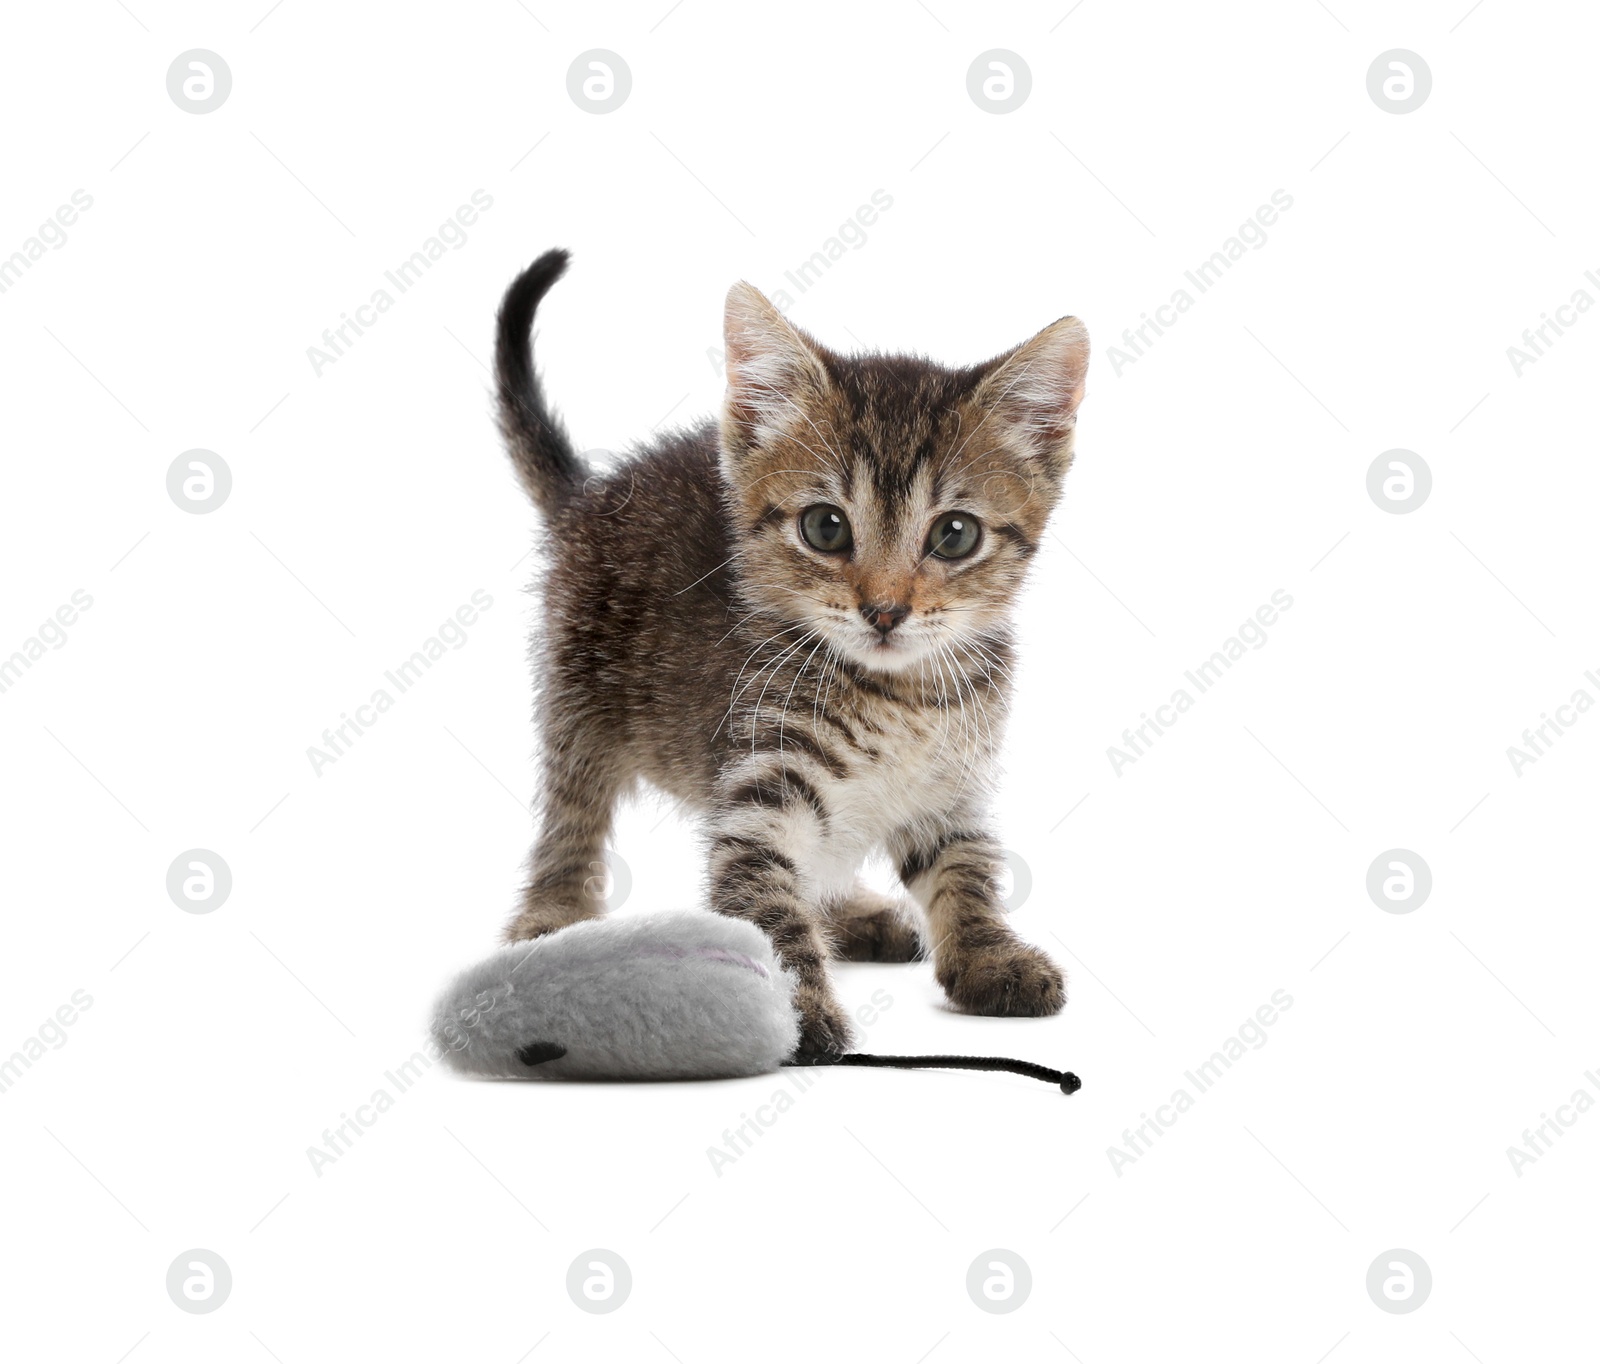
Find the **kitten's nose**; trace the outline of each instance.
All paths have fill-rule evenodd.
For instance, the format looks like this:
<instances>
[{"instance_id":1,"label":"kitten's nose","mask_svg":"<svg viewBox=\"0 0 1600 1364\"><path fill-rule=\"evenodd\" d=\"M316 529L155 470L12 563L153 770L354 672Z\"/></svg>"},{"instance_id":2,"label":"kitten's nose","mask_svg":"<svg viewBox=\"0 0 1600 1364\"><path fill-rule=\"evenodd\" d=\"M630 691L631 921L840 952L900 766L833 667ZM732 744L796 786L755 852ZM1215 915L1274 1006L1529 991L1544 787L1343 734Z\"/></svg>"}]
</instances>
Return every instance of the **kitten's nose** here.
<instances>
[{"instance_id":1,"label":"kitten's nose","mask_svg":"<svg viewBox=\"0 0 1600 1364\"><path fill-rule=\"evenodd\" d=\"M871 626L879 632L880 636L885 637L909 615L910 608L904 605L887 602L886 603L866 604L861 607L861 613Z\"/></svg>"}]
</instances>

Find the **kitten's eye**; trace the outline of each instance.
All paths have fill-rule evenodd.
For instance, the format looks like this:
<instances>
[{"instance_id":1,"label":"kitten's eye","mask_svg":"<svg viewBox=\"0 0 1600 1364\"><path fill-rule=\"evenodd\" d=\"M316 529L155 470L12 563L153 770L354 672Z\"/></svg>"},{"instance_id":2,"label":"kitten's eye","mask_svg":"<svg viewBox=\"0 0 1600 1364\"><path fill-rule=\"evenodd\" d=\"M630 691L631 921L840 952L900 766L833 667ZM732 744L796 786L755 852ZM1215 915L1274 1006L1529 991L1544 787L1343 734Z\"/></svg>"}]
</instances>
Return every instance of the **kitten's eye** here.
<instances>
[{"instance_id":1,"label":"kitten's eye","mask_svg":"<svg viewBox=\"0 0 1600 1364\"><path fill-rule=\"evenodd\" d=\"M799 523L802 537L809 546L822 553L841 553L850 549L853 542L848 520L838 507L828 504L819 504L806 508L801 514Z\"/></svg>"},{"instance_id":2,"label":"kitten's eye","mask_svg":"<svg viewBox=\"0 0 1600 1364\"><path fill-rule=\"evenodd\" d=\"M971 554L978 547L980 536L979 522L969 514L960 512L948 512L941 515L935 522L930 533L928 551L938 557L949 560L961 559Z\"/></svg>"}]
</instances>

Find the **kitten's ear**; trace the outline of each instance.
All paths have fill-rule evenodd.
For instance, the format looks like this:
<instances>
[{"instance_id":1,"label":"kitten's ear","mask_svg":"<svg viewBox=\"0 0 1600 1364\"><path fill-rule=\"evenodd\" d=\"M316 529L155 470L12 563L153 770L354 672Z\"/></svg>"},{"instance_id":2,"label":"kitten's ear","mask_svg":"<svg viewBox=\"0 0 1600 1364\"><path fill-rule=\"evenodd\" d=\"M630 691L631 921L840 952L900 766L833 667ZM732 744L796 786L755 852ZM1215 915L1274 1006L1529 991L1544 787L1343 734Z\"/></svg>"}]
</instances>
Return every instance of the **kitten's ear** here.
<instances>
[{"instance_id":1,"label":"kitten's ear","mask_svg":"<svg viewBox=\"0 0 1600 1364\"><path fill-rule=\"evenodd\" d=\"M1031 448L1045 454L1065 439L1072 430L1085 389L1090 343L1086 326L1076 317L1064 317L1046 327L1021 346L999 360L978 386L974 400L994 413L993 419L1007 425Z\"/></svg>"},{"instance_id":2,"label":"kitten's ear","mask_svg":"<svg viewBox=\"0 0 1600 1364\"><path fill-rule=\"evenodd\" d=\"M728 385L723 418L724 442L736 452L757 444L801 421L805 405L827 390L828 378L808 338L790 324L757 288L742 280L730 287L725 308L725 348Z\"/></svg>"}]
</instances>

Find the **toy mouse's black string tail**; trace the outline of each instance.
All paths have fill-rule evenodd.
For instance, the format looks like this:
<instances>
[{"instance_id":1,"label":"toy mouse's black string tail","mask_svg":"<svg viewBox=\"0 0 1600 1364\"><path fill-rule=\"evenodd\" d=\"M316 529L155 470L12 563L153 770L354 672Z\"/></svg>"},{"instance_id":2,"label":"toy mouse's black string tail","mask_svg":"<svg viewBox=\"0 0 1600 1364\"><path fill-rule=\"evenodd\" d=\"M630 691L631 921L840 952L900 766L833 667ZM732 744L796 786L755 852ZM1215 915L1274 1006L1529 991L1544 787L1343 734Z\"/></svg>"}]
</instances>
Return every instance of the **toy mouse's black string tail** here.
<instances>
[{"instance_id":1,"label":"toy mouse's black string tail","mask_svg":"<svg viewBox=\"0 0 1600 1364\"><path fill-rule=\"evenodd\" d=\"M1081 1088L1082 1082L1076 1074L1013 1058L942 1055L918 1056L893 1056L858 1053L793 1058L784 1064L794 1066L845 1066L919 1069L928 1068L1010 1072L1057 1085L1065 1095L1071 1095Z\"/></svg>"}]
</instances>

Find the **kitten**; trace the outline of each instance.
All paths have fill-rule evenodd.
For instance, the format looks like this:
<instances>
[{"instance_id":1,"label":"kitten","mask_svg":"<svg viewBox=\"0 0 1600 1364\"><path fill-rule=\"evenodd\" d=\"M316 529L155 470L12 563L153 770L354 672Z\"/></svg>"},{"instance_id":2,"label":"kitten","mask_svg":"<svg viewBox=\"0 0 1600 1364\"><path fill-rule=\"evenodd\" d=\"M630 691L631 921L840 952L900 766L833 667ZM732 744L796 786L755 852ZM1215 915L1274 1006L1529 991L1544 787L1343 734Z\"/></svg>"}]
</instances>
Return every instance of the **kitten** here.
<instances>
[{"instance_id":1,"label":"kitten","mask_svg":"<svg viewBox=\"0 0 1600 1364\"><path fill-rule=\"evenodd\" d=\"M825 959L908 961L927 955L951 1004L970 1013L1014 1016L1053 1015L1065 1003L1062 971L1008 928L996 885L1002 854L987 813L1014 658L1009 616L1070 464L1090 345L1082 323L1065 317L995 360L956 370L896 355L840 356L796 329L750 284L734 284L725 302L727 392L721 420L662 438L610 473L592 475L547 407L529 349L534 311L569 259L560 249L538 258L508 289L497 320L499 422L521 481L545 517L544 631L534 646L544 717L541 826L523 899L506 939L528 939L602 912L591 882L620 797L646 780L701 816L709 839L710 908L759 925L798 980L802 1056L848 1050L852 1029L828 982ZM855 877L865 857L885 849L920 911L864 888Z\"/></svg>"}]
</instances>

